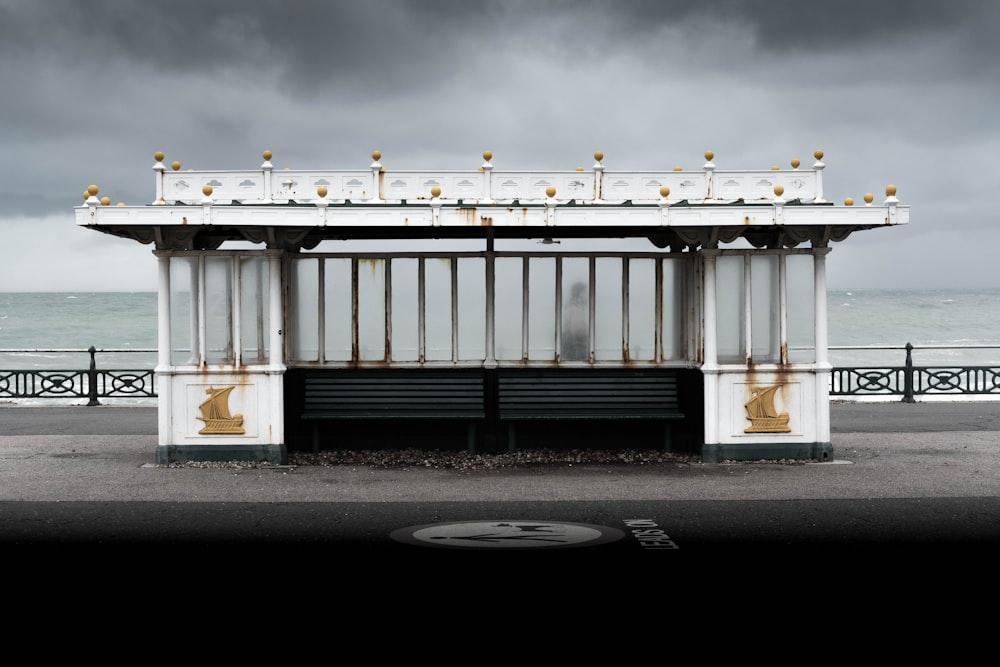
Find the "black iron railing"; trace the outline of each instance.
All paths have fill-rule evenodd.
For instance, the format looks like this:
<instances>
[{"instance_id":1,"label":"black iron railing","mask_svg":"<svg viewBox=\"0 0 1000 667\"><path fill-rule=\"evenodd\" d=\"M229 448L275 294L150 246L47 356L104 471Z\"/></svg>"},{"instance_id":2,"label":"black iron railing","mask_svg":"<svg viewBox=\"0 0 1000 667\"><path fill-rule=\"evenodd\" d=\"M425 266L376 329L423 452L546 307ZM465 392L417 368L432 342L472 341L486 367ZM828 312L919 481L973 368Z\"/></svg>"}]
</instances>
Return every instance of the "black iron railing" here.
<instances>
[{"instance_id":1,"label":"black iron railing","mask_svg":"<svg viewBox=\"0 0 1000 667\"><path fill-rule=\"evenodd\" d=\"M97 353L155 353L156 349L97 349L93 346L87 349L1 349L0 353L88 353L90 358L88 370L32 369L0 370L0 398L28 399L39 398L87 398L89 406L100 405L100 398L156 398L155 370L151 369L98 369L96 358Z\"/></svg>"},{"instance_id":2,"label":"black iron railing","mask_svg":"<svg viewBox=\"0 0 1000 667\"><path fill-rule=\"evenodd\" d=\"M903 366L834 367L831 374L830 395L838 397L882 396L901 396L902 402L916 403L916 396L951 395L1000 395L1000 365L949 365L915 366L912 357L915 346L909 343L901 348L897 346L830 346L829 350L871 350L902 349L906 352ZM937 345L922 345L920 349L970 350L975 349L1000 349L999 345L967 345L959 346Z\"/></svg>"},{"instance_id":3,"label":"black iron railing","mask_svg":"<svg viewBox=\"0 0 1000 667\"><path fill-rule=\"evenodd\" d=\"M830 351L906 350L903 366L834 366L831 372L830 395L837 398L899 396L903 402L915 402L917 396L949 395L994 395L1000 397L1000 365L949 365L917 366L913 364L912 351L918 348L909 343L904 346L829 346ZM0 349L0 353L86 353L90 355L89 369L64 370L34 369L0 370L0 399L71 398L88 399L87 405L100 405L101 398L156 398L155 370L151 369L102 369L97 366L96 354L139 353L156 353L156 349L97 349L92 346L87 349ZM920 345L919 349L967 350L972 349L1000 349L992 345Z\"/></svg>"}]
</instances>

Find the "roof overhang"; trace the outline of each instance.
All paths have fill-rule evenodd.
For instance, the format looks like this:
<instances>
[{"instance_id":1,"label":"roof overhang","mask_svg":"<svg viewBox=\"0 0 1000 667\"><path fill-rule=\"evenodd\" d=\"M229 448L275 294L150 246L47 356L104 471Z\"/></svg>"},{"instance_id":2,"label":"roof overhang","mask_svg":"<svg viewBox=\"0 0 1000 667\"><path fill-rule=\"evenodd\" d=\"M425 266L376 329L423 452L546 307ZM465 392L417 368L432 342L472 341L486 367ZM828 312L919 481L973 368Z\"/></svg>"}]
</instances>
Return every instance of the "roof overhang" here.
<instances>
[{"instance_id":1,"label":"roof overhang","mask_svg":"<svg viewBox=\"0 0 1000 667\"><path fill-rule=\"evenodd\" d=\"M726 202L694 203L686 201L656 204L581 204L573 200L530 204L465 205L432 200L413 204L371 204L333 203L244 205L234 202L225 203L106 206L94 199L76 208L76 224L166 250L214 250L227 241L247 241L285 250L310 249L325 240L371 239L486 238L647 238L659 247L715 247L743 238L755 247L792 247L805 243L820 246L845 239L855 231L909 223L909 208L892 201L879 205L856 206L776 201L765 203Z\"/></svg>"}]
</instances>

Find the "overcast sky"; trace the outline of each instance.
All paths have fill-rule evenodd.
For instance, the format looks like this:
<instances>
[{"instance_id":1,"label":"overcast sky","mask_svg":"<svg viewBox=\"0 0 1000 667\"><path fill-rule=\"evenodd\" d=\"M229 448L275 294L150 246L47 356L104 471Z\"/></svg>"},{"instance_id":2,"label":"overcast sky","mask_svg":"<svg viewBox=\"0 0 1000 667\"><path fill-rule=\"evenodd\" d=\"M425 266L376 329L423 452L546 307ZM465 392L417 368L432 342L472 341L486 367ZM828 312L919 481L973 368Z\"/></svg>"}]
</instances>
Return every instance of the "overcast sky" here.
<instances>
[{"instance_id":1,"label":"overcast sky","mask_svg":"<svg viewBox=\"0 0 1000 667\"><path fill-rule=\"evenodd\" d=\"M594 150L602 150L607 170L700 169L706 149L714 151L717 169L766 169L798 159L810 167L814 150L823 149L825 197L836 203L896 184L901 203L912 207L910 225L854 233L828 257L830 287L1000 287L1000 221L995 202L1000 184L1000 3L992 0L680 0L547 1L497 0L392 1L250 0L0 0L0 124L3 150L0 195L0 291L156 290L153 248L75 226L73 211L92 182L115 202L148 203L154 199L153 154L158 151L192 169L255 169L268 148L278 169L365 169L377 148L387 169L476 169L484 150L492 150L495 169L571 169L592 164Z\"/></svg>"}]
</instances>

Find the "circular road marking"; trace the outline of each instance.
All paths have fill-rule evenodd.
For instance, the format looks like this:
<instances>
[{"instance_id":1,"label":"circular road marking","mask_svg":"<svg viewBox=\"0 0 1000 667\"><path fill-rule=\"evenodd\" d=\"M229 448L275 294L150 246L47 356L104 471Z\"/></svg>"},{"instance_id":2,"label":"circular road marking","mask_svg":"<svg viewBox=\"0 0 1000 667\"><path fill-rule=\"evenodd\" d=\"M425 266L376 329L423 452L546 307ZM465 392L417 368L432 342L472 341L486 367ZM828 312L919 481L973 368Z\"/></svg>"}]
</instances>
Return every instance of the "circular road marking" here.
<instances>
[{"instance_id":1,"label":"circular road marking","mask_svg":"<svg viewBox=\"0 0 1000 667\"><path fill-rule=\"evenodd\" d=\"M408 544L427 547L458 549L531 550L590 547L620 540L626 535L623 531L603 526L575 523L522 520L500 520L496 521L471 521L428 524L395 530L389 536L394 540Z\"/></svg>"}]
</instances>

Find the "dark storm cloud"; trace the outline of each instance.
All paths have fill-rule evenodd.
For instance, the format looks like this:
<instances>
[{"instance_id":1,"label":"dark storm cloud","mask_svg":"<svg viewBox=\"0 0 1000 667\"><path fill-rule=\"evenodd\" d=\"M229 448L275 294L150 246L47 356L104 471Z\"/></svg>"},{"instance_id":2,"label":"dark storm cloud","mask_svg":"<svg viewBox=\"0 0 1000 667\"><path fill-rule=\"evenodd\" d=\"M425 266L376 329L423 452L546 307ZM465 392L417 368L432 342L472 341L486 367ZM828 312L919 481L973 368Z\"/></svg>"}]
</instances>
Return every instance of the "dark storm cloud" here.
<instances>
[{"instance_id":1,"label":"dark storm cloud","mask_svg":"<svg viewBox=\"0 0 1000 667\"><path fill-rule=\"evenodd\" d=\"M878 2L855 0L808 2L789 0L709 0L674 2L667 0L548 0L433 0L342 2L315 0L287 0L280 2L249 2L242 0L143 2L56 0L5 0L0 6L0 47L7 57L69 59L76 63L125 61L161 72L186 72L191 70L252 72L252 68L277 67L288 85L306 86L321 81L357 84L409 85L439 77L468 60L502 56L514 46L547 43L572 45L574 55L597 58L622 49L644 48L644 42L666 26L691 26L693 43L720 25L737 26L754 37L755 46L764 53L851 51L858 48L883 47L898 40L920 41L957 28L966 33L953 56L971 64L989 65L1000 50L983 15L997 16L998 6L989 0Z\"/></svg>"},{"instance_id":2,"label":"dark storm cloud","mask_svg":"<svg viewBox=\"0 0 1000 667\"><path fill-rule=\"evenodd\" d=\"M11 222L16 216L68 218L90 182L117 201L140 203L152 197L152 153L161 149L189 169L255 168L263 149L273 149L278 168L362 168L372 149L382 150L387 169L474 169L482 150L492 149L498 169L560 169L588 163L595 149L606 152L609 169L696 168L707 149L715 150L719 169L753 169L798 157L808 164L814 148L825 149L827 194L836 199L899 184L901 199L914 207L910 229L852 237L847 249L905 236L913 249L924 247L921 236L942 219L954 230L1000 230L989 199L998 175L987 158L1000 146L1000 125L994 118L1000 99L1000 3L991 0L911 1L847 0L414 0L272 0L0 0L0 129L5 140L5 172L0 184L2 246L12 247L31 228ZM102 236L82 231L87 247L110 247Z\"/></svg>"},{"instance_id":3,"label":"dark storm cloud","mask_svg":"<svg viewBox=\"0 0 1000 667\"><path fill-rule=\"evenodd\" d=\"M254 68L278 68L282 79L301 85L346 77L360 83L376 73L393 85L411 80L418 67L451 44L476 38L463 33L463 26L486 30L501 5L452 1L403 3L377 0L361 2L335 2L288 0L264 3L241 0L174 0L167 2L44 0L37 2L7 2L3 4L0 41L6 54L97 63L122 61L161 73L200 71L252 75Z\"/></svg>"}]
</instances>

